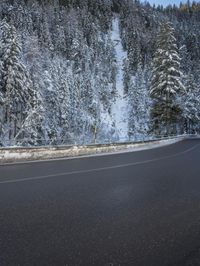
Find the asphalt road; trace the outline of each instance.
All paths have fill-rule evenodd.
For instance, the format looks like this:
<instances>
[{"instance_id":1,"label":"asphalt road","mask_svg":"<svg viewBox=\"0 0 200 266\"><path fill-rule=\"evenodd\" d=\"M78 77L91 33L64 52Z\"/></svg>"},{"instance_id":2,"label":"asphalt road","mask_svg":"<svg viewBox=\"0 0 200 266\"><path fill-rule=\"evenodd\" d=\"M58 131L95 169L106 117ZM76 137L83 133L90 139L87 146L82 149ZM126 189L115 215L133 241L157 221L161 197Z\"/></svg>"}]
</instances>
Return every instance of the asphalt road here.
<instances>
[{"instance_id":1,"label":"asphalt road","mask_svg":"<svg viewBox=\"0 0 200 266\"><path fill-rule=\"evenodd\" d=\"M150 266L178 265L183 266L200 265L200 140L186 140L178 143L160 148L137 152L58 161L42 162L4 166L0 166L0 266L16 265L73 265L81 265L88 266L92 265L113 266L117 265Z\"/></svg>"}]
</instances>

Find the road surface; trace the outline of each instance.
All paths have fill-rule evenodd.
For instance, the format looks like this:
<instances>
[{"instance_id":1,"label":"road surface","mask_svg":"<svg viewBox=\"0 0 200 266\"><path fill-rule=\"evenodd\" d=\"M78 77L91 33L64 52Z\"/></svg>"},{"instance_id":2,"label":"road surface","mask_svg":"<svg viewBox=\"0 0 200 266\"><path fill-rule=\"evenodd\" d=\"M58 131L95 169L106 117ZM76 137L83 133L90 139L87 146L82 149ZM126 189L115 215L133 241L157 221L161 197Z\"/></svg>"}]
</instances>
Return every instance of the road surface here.
<instances>
[{"instance_id":1,"label":"road surface","mask_svg":"<svg viewBox=\"0 0 200 266\"><path fill-rule=\"evenodd\" d=\"M4 166L0 166L0 266L19 265L82 265L86 266L93 265L113 266L117 265L152 266L178 265L183 266L200 265L200 140L185 140L178 143L160 148L143 151L68 160L61 160Z\"/></svg>"}]
</instances>

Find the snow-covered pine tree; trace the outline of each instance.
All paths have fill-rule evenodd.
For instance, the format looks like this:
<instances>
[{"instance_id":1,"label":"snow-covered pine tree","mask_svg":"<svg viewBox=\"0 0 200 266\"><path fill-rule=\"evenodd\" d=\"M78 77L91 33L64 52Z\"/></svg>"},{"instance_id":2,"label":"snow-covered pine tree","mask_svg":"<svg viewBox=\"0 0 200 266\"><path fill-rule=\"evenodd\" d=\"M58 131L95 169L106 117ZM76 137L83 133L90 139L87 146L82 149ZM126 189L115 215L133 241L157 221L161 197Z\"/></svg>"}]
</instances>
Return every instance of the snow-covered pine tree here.
<instances>
[{"instance_id":1,"label":"snow-covered pine tree","mask_svg":"<svg viewBox=\"0 0 200 266\"><path fill-rule=\"evenodd\" d=\"M182 99L183 109L184 129L185 133L190 134L197 133L198 131L198 125L200 118L200 93L199 95L200 90L197 85L194 78L194 75L190 72L187 77L186 82L186 86L185 84L186 89L185 93Z\"/></svg>"},{"instance_id":2,"label":"snow-covered pine tree","mask_svg":"<svg viewBox=\"0 0 200 266\"><path fill-rule=\"evenodd\" d=\"M129 88L129 107L130 105L129 114L129 119L128 123L129 127L129 137L133 139L142 139L147 136L148 132L149 110L149 100L147 88L146 74L147 76L146 70L142 68L141 61L138 66L138 70L135 76L132 76Z\"/></svg>"},{"instance_id":3,"label":"snow-covered pine tree","mask_svg":"<svg viewBox=\"0 0 200 266\"><path fill-rule=\"evenodd\" d=\"M0 107L2 107L4 100L3 94L0 90Z\"/></svg>"},{"instance_id":4,"label":"snow-covered pine tree","mask_svg":"<svg viewBox=\"0 0 200 266\"><path fill-rule=\"evenodd\" d=\"M58 94L59 108L59 112L60 132L60 138L62 143L68 143L70 138L69 134L70 114L70 93L68 81L67 76L67 68L66 68L63 66L61 66L60 76L59 74L60 81L58 89Z\"/></svg>"},{"instance_id":5,"label":"snow-covered pine tree","mask_svg":"<svg viewBox=\"0 0 200 266\"><path fill-rule=\"evenodd\" d=\"M178 132L177 125L182 111L179 104L176 102L177 97L183 93L185 89L181 81L180 61L181 61L178 51L175 35L175 31L171 23L167 22L163 22L161 26L157 41L157 48L154 56L153 65L152 78L151 82L150 95L153 101L151 112L152 124L152 128L153 132L157 135L162 134L175 134Z\"/></svg>"},{"instance_id":6,"label":"snow-covered pine tree","mask_svg":"<svg viewBox=\"0 0 200 266\"><path fill-rule=\"evenodd\" d=\"M32 90L30 81L25 67L20 59L21 49L16 31L13 25L9 25L4 19L0 26L2 33L2 48L1 52L2 70L2 77L1 90L4 94L3 115L3 121L6 127L5 138L10 142L16 135L26 117L28 108L29 108L31 91Z\"/></svg>"},{"instance_id":7,"label":"snow-covered pine tree","mask_svg":"<svg viewBox=\"0 0 200 266\"><path fill-rule=\"evenodd\" d=\"M46 71L45 69L43 77L44 81L45 89L43 96L45 94L44 100L45 108L46 122L48 141L50 144L57 145L60 140L59 127L59 111L58 88L59 84L57 80L58 80L58 74L57 76L58 70L57 61L53 61L48 65L46 67Z\"/></svg>"},{"instance_id":8,"label":"snow-covered pine tree","mask_svg":"<svg viewBox=\"0 0 200 266\"><path fill-rule=\"evenodd\" d=\"M2 59L2 44L3 46L2 39L2 32L0 29L0 41L1 39L0 44L0 146L1 146L4 144L2 143L3 139L4 127L3 118L3 108L4 100L5 96L4 98L4 93L2 89L2 66L3 68L2 62L3 64Z\"/></svg>"},{"instance_id":9,"label":"snow-covered pine tree","mask_svg":"<svg viewBox=\"0 0 200 266\"><path fill-rule=\"evenodd\" d=\"M22 136L24 137L19 139L21 140L19 141L21 145L34 145L32 146L44 145L46 144L45 139L46 135L45 128L45 113L44 104L42 98L40 94L37 90L34 90L32 97L31 106L27 116L16 137L14 138L18 139L17 138Z\"/></svg>"},{"instance_id":10,"label":"snow-covered pine tree","mask_svg":"<svg viewBox=\"0 0 200 266\"><path fill-rule=\"evenodd\" d=\"M2 93L0 90L0 146L2 146L2 138L4 130L3 115L3 106L4 98Z\"/></svg>"},{"instance_id":11,"label":"snow-covered pine tree","mask_svg":"<svg viewBox=\"0 0 200 266\"><path fill-rule=\"evenodd\" d=\"M135 96L136 89L135 88L135 76L131 76L129 82L129 87L128 96L130 109L129 107L128 127L128 131L129 139L133 139L136 132L136 122L137 118L136 113L136 107L135 102L137 102L137 100Z\"/></svg>"},{"instance_id":12,"label":"snow-covered pine tree","mask_svg":"<svg viewBox=\"0 0 200 266\"><path fill-rule=\"evenodd\" d=\"M59 25L58 26L57 24L56 29L54 36L55 49L57 52L58 53L62 53L60 54L65 55L66 51L66 41L65 34L63 26Z\"/></svg>"},{"instance_id":13,"label":"snow-covered pine tree","mask_svg":"<svg viewBox=\"0 0 200 266\"><path fill-rule=\"evenodd\" d=\"M46 49L52 52L53 50L54 52L54 47L52 42L52 38L50 33L48 21L47 15L44 12L43 14L40 25L40 29L39 33L41 45L42 46Z\"/></svg>"}]
</instances>

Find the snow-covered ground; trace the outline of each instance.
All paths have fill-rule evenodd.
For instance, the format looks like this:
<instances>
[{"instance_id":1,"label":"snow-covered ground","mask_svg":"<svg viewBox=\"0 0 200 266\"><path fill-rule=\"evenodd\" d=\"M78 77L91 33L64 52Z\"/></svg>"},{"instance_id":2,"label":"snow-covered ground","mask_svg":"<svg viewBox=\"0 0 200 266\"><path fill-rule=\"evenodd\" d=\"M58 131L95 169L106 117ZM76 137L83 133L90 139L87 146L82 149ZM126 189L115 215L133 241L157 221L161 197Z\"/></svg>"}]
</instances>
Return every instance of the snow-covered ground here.
<instances>
[{"instance_id":1,"label":"snow-covered ground","mask_svg":"<svg viewBox=\"0 0 200 266\"><path fill-rule=\"evenodd\" d=\"M120 141L122 141L127 140L128 124L128 113L127 109L128 105L127 99L125 98L124 91L123 78L124 72L123 68L124 64L124 59L128 58L127 57L127 52L125 52L122 46L121 38L120 35L119 22L119 18L117 17L113 19L112 26L111 38L115 46L116 59L117 69L116 85L117 93L116 101L114 103L112 107L111 113L114 121L116 130L116 134L118 135Z\"/></svg>"},{"instance_id":2,"label":"snow-covered ground","mask_svg":"<svg viewBox=\"0 0 200 266\"><path fill-rule=\"evenodd\" d=\"M155 148L164 146L172 144L187 138L187 136L180 136L175 138L169 139L165 139L152 142L122 144L116 144L84 146L78 146L80 147L74 146L71 147L67 146L48 147L28 148L18 148L14 147L6 148L0 148L0 165L7 163L25 162L28 161L43 160L54 159L58 158L59 160L62 158L67 159L77 158L77 156L93 156L110 154L115 153L120 153L137 151Z\"/></svg>"}]
</instances>

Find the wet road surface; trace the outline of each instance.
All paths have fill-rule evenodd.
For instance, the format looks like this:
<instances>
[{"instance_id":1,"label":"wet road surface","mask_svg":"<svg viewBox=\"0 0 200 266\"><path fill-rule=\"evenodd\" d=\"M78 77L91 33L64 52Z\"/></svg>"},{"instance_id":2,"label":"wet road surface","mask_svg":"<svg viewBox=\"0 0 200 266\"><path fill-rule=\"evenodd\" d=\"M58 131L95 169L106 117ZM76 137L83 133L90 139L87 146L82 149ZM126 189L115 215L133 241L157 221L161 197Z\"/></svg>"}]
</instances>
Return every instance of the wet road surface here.
<instances>
[{"instance_id":1,"label":"wet road surface","mask_svg":"<svg viewBox=\"0 0 200 266\"><path fill-rule=\"evenodd\" d=\"M144 151L94 157L23 164L0 166L0 266L19 265L97 265L113 266L117 265L152 266L178 265L183 266L200 265L200 140L183 140L176 144Z\"/></svg>"}]
</instances>

